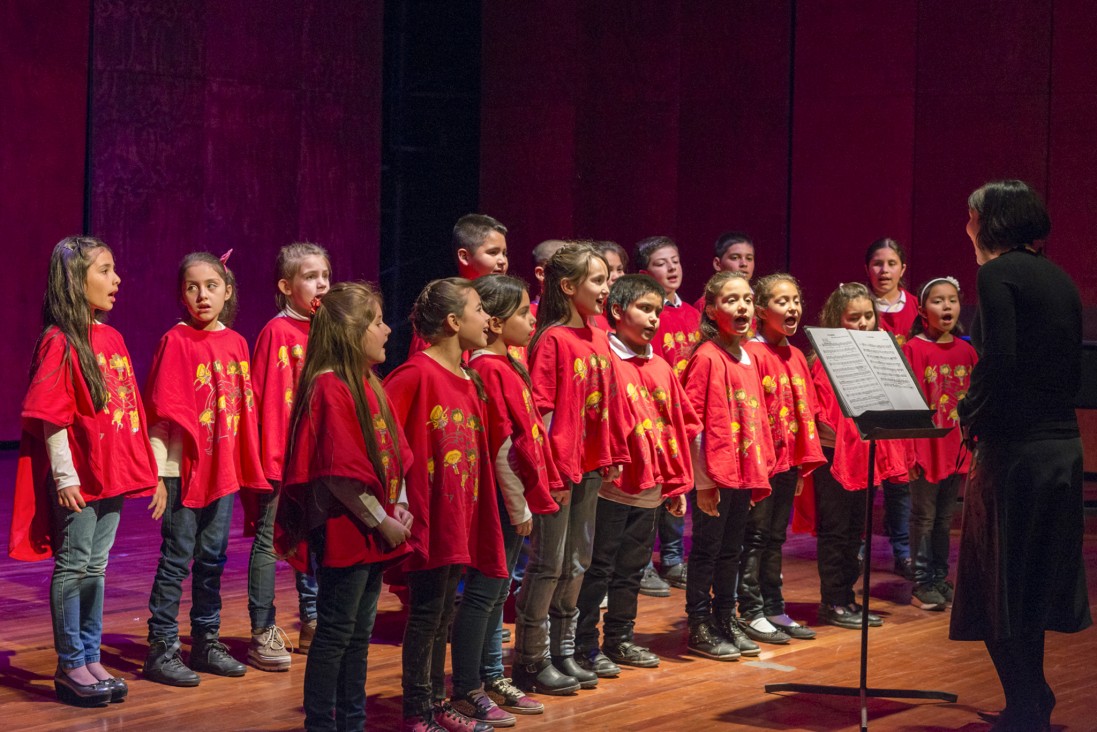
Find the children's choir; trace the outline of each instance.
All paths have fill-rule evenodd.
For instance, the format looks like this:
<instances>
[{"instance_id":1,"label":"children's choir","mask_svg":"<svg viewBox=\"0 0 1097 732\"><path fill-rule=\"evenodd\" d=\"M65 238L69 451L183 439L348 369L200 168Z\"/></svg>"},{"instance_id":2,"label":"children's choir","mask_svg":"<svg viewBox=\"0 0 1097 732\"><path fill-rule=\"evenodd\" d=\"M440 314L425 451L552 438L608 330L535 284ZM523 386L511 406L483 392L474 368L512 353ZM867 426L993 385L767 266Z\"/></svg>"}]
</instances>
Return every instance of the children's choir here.
<instances>
[{"instance_id":1,"label":"children's choir","mask_svg":"<svg viewBox=\"0 0 1097 732\"><path fill-rule=\"evenodd\" d=\"M366 283L332 283L326 250L304 242L284 247L278 257L277 314L263 329L252 352L231 326L239 295L226 257L193 252L181 262L176 286L184 317L161 338L144 390L139 390L121 334L100 321L112 309L120 282L109 246L91 237L68 237L55 247L26 400L10 547L14 559L55 558L51 594L59 700L87 707L121 701L129 689L100 664L104 574L124 497L149 497L152 516L162 522L160 559L151 588L144 678L172 686L197 686L203 673L242 677L247 669L220 639L222 579L235 493L240 494L253 544L248 578L249 664L265 672L289 669L293 644L275 621L275 564L286 558L297 572L301 651L309 651L304 684L305 726L311 730L360 730L366 726L366 661L382 579L402 589L408 613L403 642L403 712L406 730L484 732L546 709L533 695L567 696L621 674L621 666L656 668L660 657L635 642L638 596L684 588L689 651L721 662L760 654L760 645L814 639L816 631L786 613L782 587L782 549L790 522L817 534L821 623L859 629L863 611L853 591L861 562L868 448L840 407L820 361L788 342L800 328L805 306L797 279L780 272L754 282L754 242L739 231L718 238L711 276L696 307L683 301L679 246L667 236L639 241L632 258L615 242L544 241L534 251L540 298L532 303L525 282L507 275L506 226L478 213L458 220L452 240L461 276L433 281L419 294L411 318L418 341L411 356L382 382L374 372L387 356L381 295ZM821 310L821 326L895 332L940 426L954 426L977 356L959 334L960 286L951 276L936 277L913 294L902 287L906 254L893 239L880 239L865 255L869 284L839 285ZM908 496L890 525L908 526L913 605L939 611L950 604L949 524L969 457L956 431L948 439L879 442L875 476ZM504 667L502 615L523 553L511 674ZM184 660L177 618L189 573L191 649ZM688 572L683 543L688 509L692 527ZM452 647L452 692L445 685L446 645ZM662 577L651 561L657 537Z\"/></svg>"}]
</instances>

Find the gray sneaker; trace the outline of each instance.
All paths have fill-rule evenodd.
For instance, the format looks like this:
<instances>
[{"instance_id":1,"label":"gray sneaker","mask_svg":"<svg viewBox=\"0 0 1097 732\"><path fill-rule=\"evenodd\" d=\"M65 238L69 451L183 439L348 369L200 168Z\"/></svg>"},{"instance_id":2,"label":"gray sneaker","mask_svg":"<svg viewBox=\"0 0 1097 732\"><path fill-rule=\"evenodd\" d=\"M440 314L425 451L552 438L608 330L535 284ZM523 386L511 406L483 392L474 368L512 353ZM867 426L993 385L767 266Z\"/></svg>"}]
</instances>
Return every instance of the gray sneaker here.
<instances>
[{"instance_id":1,"label":"gray sneaker","mask_svg":"<svg viewBox=\"0 0 1097 732\"><path fill-rule=\"evenodd\" d=\"M645 595L653 597L670 597L670 585L662 579L653 567L650 564L644 571L640 584L639 593Z\"/></svg>"}]
</instances>

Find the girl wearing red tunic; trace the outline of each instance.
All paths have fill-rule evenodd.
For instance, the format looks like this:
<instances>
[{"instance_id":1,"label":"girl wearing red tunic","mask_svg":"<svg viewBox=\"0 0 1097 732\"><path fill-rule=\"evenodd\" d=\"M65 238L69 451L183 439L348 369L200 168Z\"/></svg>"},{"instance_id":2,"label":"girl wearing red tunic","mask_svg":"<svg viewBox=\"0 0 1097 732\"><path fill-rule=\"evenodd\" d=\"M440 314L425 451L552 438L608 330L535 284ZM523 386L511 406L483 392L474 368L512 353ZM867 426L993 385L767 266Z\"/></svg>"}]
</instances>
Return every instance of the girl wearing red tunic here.
<instances>
[{"instance_id":1,"label":"girl wearing red tunic","mask_svg":"<svg viewBox=\"0 0 1097 732\"><path fill-rule=\"evenodd\" d=\"M955 428L941 439L913 439L914 477L910 486L912 504L910 533L915 587L912 596L912 604L925 610L944 610L951 601L954 589L948 579L951 518L956 505L958 491L969 470L970 455L962 442L958 413L959 402L966 396L970 382L970 374L978 359L974 347L954 335L959 327L960 293L957 281L949 276L931 280L920 289L919 318L903 348L914 375L921 385L928 404L935 410L935 426Z\"/></svg>"},{"instance_id":2,"label":"girl wearing red tunic","mask_svg":"<svg viewBox=\"0 0 1097 732\"><path fill-rule=\"evenodd\" d=\"M861 606L855 602L854 585L859 575L859 553L864 529L865 501L862 491L866 490L869 446L862 438L853 420L842 415L840 405L821 362L812 355L811 370L820 409L818 424L824 455L831 463L813 471L811 488L813 492L821 589L820 621L840 627L857 629L861 627ZM821 327L876 330L876 305L868 289L859 283L845 283L833 292L827 300L820 317ZM876 481L906 481L911 462L904 441L884 440L877 443L875 473ZM869 613L869 625L883 625L879 616Z\"/></svg>"},{"instance_id":3,"label":"girl wearing red tunic","mask_svg":"<svg viewBox=\"0 0 1097 732\"><path fill-rule=\"evenodd\" d=\"M385 360L385 346L390 330L383 321L379 294L365 283L339 283L325 295L312 320L311 341L296 394L275 529L276 549L299 571L318 564L317 627L304 677L305 724L308 730L363 730L366 726L366 675L368 651L384 569L408 553L412 522L404 489L404 477L413 457L373 368Z\"/></svg>"},{"instance_id":4,"label":"girl wearing red tunic","mask_svg":"<svg viewBox=\"0 0 1097 732\"><path fill-rule=\"evenodd\" d=\"M462 566L469 565L491 579L508 577L486 428L485 398L479 378L462 365L462 352L486 347L489 319L471 282L460 277L432 281L418 296L411 317L414 329L432 345L415 354L386 378L384 386L416 460L406 477L410 512L415 516L410 541L413 552L404 565L410 597L408 619L403 642L403 707L406 730L430 730L435 723L449 729L491 729L460 714L448 703L444 679L445 653Z\"/></svg>"},{"instance_id":5,"label":"girl wearing red tunic","mask_svg":"<svg viewBox=\"0 0 1097 732\"><path fill-rule=\"evenodd\" d=\"M692 510L693 539L686 591L690 651L707 657L730 662L744 653L758 656L760 648L746 637L735 618L736 590L740 556L751 501L760 501L770 493L769 479L775 464L772 437L767 422L760 375L752 357L742 346L754 315L753 295L747 277L741 272L719 272L710 279L705 288L706 305L701 324L702 341L691 358L682 379L686 392L703 425L703 433L691 443L696 489Z\"/></svg>"},{"instance_id":6,"label":"girl wearing red tunic","mask_svg":"<svg viewBox=\"0 0 1097 732\"><path fill-rule=\"evenodd\" d=\"M112 676L100 663L105 570L117 530L123 498L153 495L151 514L158 519L164 510L165 494L156 490L155 465L148 439L144 410L125 343L117 330L96 321L96 314L111 312L120 283L112 252L102 241L89 237L68 237L54 246L42 316L44 327L36 345L29 386L22 408L22 430L8 553L14 559L33 561L55 557L50 587L51 612L58 663L53 685L60 700L79 706L94 706L124 699L128 691L125 681Z\"/></svg>"},{"instance_id":7,"label":"girl wearing red tunic","mask_svg":"<svg viewBox=\"0 0 1097 732\"><path fill-rule=\"evenodd\" d=\"M534 514L549 514L559 510L549 491L561 489L562 483L551 458L544 423L534 405L527 371L507 350L527 347L537 321L529 314L529 298L524 281L495 273L478 279L473 284L489 317L488 347L472 352L469 365L481 378L487 395L486 420L490 457L495 469L496 495L506 558L507 578L492 578L474 568L467 569L462 600L455 615L452 645L453 667L453 704L461 713L491 724L514 724L514 714L530 714L543 712L543 704L528 697L504 677L502 658L502 614L511 584L511 577L525 537L530 535Z\"/></svg>"},{"instance_id":8,"label":"girl wearing red tunic","mask_svg":"<svg viewBox=\"0 0 1097 732\"><path fill-rule=\"evenodd\" d=\"M249 559L248 604L252 633L248 654L249 662L263 671L286 671L292 663L281 629L277 626L274 602L276 558L273 549L273 527L278 487L282 481L283 457L298 379L303 367L314 303L329 290L330 264L326 251L314 243L295 243L281 248L277 258L278 284L277 302L281 312L260 331L252 356L253 387L258 401L260 436L260 455L265 476L274 489L271 493L241 493L241 501L245 511L245 531L255 536ZM308 570L296 574L301 627L298 649L307 653L316 627L316 580Z\"/></svg>"},{"instance_id":9,"label":"girl wearing red tunic","mask_svg":"<svg viewBox=\"0 0 1097 732\"><path fill-rule=\"evenodd\" d=\"M530 346L530 372L534 405L544 418L557 469L567 485L552 495L560 506L559 512L533 518L530 558L517 603L513 680L525 691L560 695L597 685L597 675L578 666L573 656L578 611L576 603L585 570L590 565L597 493L605 474L614 479L628 458L626 439L628 408L619 390L606 332L589 326L591 316L602 312L608 293L606 260L587 243L571 243L557 250L546 266L536 334Z\"/></svg>"},{"instance_id":10,"label":"girl wearing red tunic","mask_svg":"<svg viewBox=\"0 0 1097 732\"><path fill-rule=\"evenodd\" d=\"M150 414L150 432L161 481L167 492L167 505L162 524L160 558L150 597L149 648L143 675L152 681L177 686L195 686L200 682L195 670L226 676L242 676L247 668L233 658L219 639L221 599L220 584L226 557L234 494L242 488L268 492L272 489L263 474L259 451L256 409L247 342L229 327L236 310L235 280L222 261L207 253L193 253L184 258L179 269L178 287L188 318L165 333L154 357L145 392ZM192 648L188 666L181 661L177 619L184 581L192 564L191 623Z\"/></svg>"},{"instance_id":11,"label":"girl wearing red tunic","mask_svg":"<svg viewBox=\"0 0 1097 732\"><path fill-rule=\"evenodd\" d=\"M754 641L783 644L791 638L812 639L816 632L796 622L786 614L782 590L782 551L797 486L801 479L825 463L815 421L818 409L811 374L804 354L787 340L797 332L802 313L801 293L798 282L790 274L778 273L760 279L754 287L759 335L744 346L757 365L775 453L774 475L770 479L771 495L751 506L741 562L738 592L739 610L745 632Z\"/></svg>"}]
</instances>

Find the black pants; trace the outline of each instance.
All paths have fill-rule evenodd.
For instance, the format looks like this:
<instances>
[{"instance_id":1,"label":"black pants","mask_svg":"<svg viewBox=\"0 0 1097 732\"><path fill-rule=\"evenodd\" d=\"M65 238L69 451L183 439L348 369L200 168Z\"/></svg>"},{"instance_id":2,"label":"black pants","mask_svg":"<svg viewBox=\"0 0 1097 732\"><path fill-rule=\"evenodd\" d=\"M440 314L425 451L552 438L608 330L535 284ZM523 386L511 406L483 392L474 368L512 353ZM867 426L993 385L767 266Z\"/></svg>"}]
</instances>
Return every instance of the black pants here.
<instances>
[{"instance_id":1,"label":"black pants","mask_svg":"<svg viewBox=\"0 0 1097 732\"><path fill-rule=\"evenodd\" d=\"M366 722L366 695L365 690L368 650L381 588L382 564L366 564L342 568L321 567L318 571L317 627L305 672L304 691L305 727L311 731L348 731L364 730Z\"/></svg>"},{"instance_id":2,"label":"black pants","mask_svg":"<svg viewBox=\"0 0 1097 732\"><path fill-rule=\"evenodd\" d=\"M738 591L739 613L744 619L752 620L762 616L778 616L784 614L785 606L782 591L782 551L786 538L799 472L796 467L770 478L771 494L751 507L745 530L743 552L741 557Z\"/></svg>"},{"instance_id":3,"label":"black pants","mask_svg":"<svg viewBox=\"0 0 1097 732\"><path fill-rule=\"evenodd\" d=\"M407 624L404 632L402 660L403 713L405 717L431 715L433 702L446 699L445 676L445 663L448 635L454 612L456 591L462 569L461 565L448 565L432 569L408 572L409 603Z\"/></svg>"},{"instance_id":4,"label":"black pants","mask_svg":"<svg viewBox=\"0 0 1097 732\"><path fill-rule=\"evenodd\" d=\"M579 614L576 642L577 649L598 647L598 626L601 600L608 593L608 607L605 614L603 631L607 642L631 641L637 610L637 602L641 577L652 555L656 526L657 512L662 508L640 508L619 503L599 497L597 503L592 561L584 576L577 603Z\"/></svg>"},{"instance_id":5,"label":"black pants","mask_svg":"<svg viewBox=\"0 0 1097 732\"><path fill-rule=\"evenodd\" d=\"M910 527L910 547L916 586L946 580L949 571L950 530L952 517L956 506L959 487L964 476L960 474L952 474L936 484L920 478L910 483L911 506Z\"/></svg>"},{"instance_id":6,"label":"black pants","mask_svg":"<svg viewBox=\"0 0 1097 732\"><path fill-rule=\"evenodd\" d=\"M830 463L834 457L833 449L824 447L823 452L829 463L818 468L813 473L814 479L817 540L817 557L822 603L828 605L846 605L855 602L854 587L859 574L858 556L865 525L865 492L860 490L851 491L844 488L830 473Z\"/></svg>"},{"instance_id":7,"label":"black pants","mask_svg":"<svg viewBox=\"0 0 1097 732\"><path fill-rule=\"evenodd\" d=\"M718 516L710 516L697 508L695 491L691 499L693 537L686 591L686 613L691 622L704 620L714 613L735 612L739 563L750 506L751 492L746 490L719 488Z\"/></svg>"}]
</instances>

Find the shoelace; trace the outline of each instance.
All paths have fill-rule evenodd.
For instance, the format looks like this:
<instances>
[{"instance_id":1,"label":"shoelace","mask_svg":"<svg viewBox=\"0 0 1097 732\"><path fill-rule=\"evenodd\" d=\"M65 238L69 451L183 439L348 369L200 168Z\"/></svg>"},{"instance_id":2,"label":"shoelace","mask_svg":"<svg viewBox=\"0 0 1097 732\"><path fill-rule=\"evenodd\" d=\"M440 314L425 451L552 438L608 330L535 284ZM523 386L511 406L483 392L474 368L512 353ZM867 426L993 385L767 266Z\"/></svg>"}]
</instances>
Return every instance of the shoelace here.
<instances>
[{"instance_id":1,"label":"shoelace","mask_svg":"<svg viewBox=\"0 0 1097 732\"><path fill-rule=\"evenodd\" d=\"M470 693L466 698L479 712L487 712L497 706L487 695L484 691L477 690Z\"/></svg>"},{"instance_id":2,"label":"shoelace","mask_svg":"<svg viewBox=\"0 0 1097 732\"><path fill-rule=\"evenodd\" d=\"M288 637L284 631L278 626L272 626L266 629L262 644L276 650L287 650L292 651L292 647Z\"/></svg>"},{"instance_id":3,"label":"shoelace","mask_svg":"<svg viewBox=\"0 0 1097 732\"><path fill-rule=\"evenodd\" d=\"M513 679L505 677L497 680L494 684L494 690L505 697L517 699L526 695L513 684Z\"/></svg>"}]
</instances>

